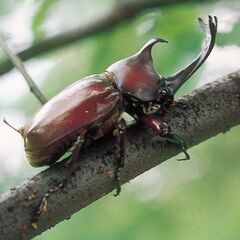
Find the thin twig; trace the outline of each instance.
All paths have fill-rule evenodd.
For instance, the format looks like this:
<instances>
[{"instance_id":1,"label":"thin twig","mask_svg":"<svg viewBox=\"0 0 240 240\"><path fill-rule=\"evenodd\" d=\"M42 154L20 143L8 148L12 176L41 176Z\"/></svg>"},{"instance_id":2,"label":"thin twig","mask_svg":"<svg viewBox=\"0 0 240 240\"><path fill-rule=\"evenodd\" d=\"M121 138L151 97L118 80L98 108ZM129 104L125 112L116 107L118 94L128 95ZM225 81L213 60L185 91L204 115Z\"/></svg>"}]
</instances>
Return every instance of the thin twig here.
<instances>
[{"instance_id":1,"label":"thin twig","mask_svg":"<svg viewBox=\"0 0 240 240\"><path fill-rule=\"evenodd\" d=\"M35 83L29 75L26 70L20 58L12 52L5 42L2 35L0 33L0 45L5 52L8 56L12 62L13 64L19 71L23 76L27 83L30 89L30 90L37 98L42 104L45 104L47 101L46 97L43 95Z\"/></svg>"},{"instance_id":2,"label":"thin twig","mask_svg":"<svg viewBox=\"0 0 240 240\"><path fill-rule=\"evenodd\" d=\"M46 210L39 218L37 230L31 227L31 222L33 215L47 190L55 187L57 183L65 176L67 170L62 163L61 163L44 171L0 196L0 240L20 240L30 239L72 215L74 213L100 198L111 191L115 185L114 182L114 157L112 139L110 136L100 140L89 147L86 152L81 152L80 158L76 165L76 171L62 191L54 193L47 201ZM212 83L208 84L179 100L164 117L174 131L184 139L189 147L193 146L222 132L226 132L230 128L240 124L240 70ZM168 143L162 143L157 136L142 126L138 125L128 130L126 134L126 157L125 166L122 172L122 183L125 183L144 172L177 154L181 150L176 145Z\"/></svg>"}]
</instances>

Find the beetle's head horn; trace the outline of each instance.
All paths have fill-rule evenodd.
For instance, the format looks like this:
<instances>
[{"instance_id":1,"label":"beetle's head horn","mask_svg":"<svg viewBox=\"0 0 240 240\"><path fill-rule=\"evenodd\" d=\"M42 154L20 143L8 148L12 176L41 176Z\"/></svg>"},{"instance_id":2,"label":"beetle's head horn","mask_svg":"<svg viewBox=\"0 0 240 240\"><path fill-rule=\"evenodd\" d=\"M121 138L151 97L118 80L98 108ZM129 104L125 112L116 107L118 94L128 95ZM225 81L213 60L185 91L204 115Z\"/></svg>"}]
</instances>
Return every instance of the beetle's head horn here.
<instances>
[{"instance_id":1,"label":"beetle's head horn","mask_svg":"<svg viewBox=\"0 0 240 240\"><path fill-rule=\"evenodd\" d=\"M137 53L125 59L118 61L107 68L107 72L108 71L113 74L117 87L125 93L133 96L141 101L150 101L154 100L157 96L158 91L160 84L161 79L154 69L151 52L153 45L159 42L164 43L168 41L158 38L153 38L146 43Z\"/></svg>"}]
</instances>

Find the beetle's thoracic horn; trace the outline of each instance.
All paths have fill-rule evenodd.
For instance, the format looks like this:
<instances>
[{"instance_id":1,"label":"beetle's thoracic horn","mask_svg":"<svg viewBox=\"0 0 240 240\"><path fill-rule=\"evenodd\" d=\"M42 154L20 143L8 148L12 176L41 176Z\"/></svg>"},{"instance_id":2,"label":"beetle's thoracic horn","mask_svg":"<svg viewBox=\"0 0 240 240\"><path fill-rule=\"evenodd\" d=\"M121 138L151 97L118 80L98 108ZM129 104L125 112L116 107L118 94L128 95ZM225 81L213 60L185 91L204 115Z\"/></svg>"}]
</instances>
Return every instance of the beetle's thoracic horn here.
<instances>
[{"instance_id":1,"label":"beetle's thoracic horn","mask_svg":"<svg viewBox=\"0 0 240 240\"><path fill-rule=\"evenodd\" d=\"M144 45L137 53L136 55L137 55L143 59L144 60L149 61L150 58L152 60L151 52L153 45L154 45L159 42L164 43L169 43L166 40L158 38L153 38L151 39L146 43Z\"/></svg>"},{"instance_id":2,"label":"beetle's thoracic horn","mask_svg":"<svg viewBox=\"0 0 240 240\"><path fill-rule=\"evenodd\" d=\"M177 91L183 84L204 62L207 58L211 52L215 43L215 40L217 32L217 18L218 17L214 16L215 17L209 16L208 24L204 23L204 22L200 17L199 20L199 24L205 35L205 41L201 52L197 57L196 59L195 59L182 70L181 70L172 76L166 78L167 83L169 88L171 89L174 95Z\"/></svg>"}]
</instances>

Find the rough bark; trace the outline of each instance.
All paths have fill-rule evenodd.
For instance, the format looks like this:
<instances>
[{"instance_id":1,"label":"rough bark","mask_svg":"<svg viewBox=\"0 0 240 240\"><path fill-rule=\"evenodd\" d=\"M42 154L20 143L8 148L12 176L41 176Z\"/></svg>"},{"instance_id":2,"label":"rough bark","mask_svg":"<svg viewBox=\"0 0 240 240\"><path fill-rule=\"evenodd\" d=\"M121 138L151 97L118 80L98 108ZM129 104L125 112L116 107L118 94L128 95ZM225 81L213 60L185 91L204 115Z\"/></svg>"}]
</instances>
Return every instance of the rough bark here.
<instances>
[{"instance_id":1,"label":"rough bark","mask_svg":"<svg viewBox=\"0 0 240 240\"><path fill-rule=\"evenodd\" d=\"M36 209L46 191L55 186L65 174L66 169L61 163L44 171L16 187L1 195L0 200L0 240L15 239L29 239L37 235L81 209L112 191L114 186L114 181L111 174L114 172L115 158L113 152L112 136L109 136L95 143L82 153L76 167L76 173L61 192L54 193L48 200L48 209L39 219L38 228L34 230L31 226L31 220ZM171 110L164 118L176 133L184 139L189 147L193 146L219 133L228 131L230 128L240 123L240 70L236 72L204 86L190 94L178 100ZM126 138L126 164L122 174L122 182L125 183L153 167L159 164L180 152L179 148L172 144L160 141L159 137L141 125L138 125L128 130Z\"/></svg>"},{"instance_id":2,"label":"rough bark","mask_svg":"<svg viewBox=\"0 0 240 240\"><path fill-rule=\"evenodd\" d=\"M85 26L82 26L73 30L65 32L60 34L40 41L35 43L31 46L17 53L20 58L24 61L57 48L64 46L71 43L90 36L100 32L105 31L125 21L133 18L137 15L144 10L151 8L158 7L162 7L166 5L174 4L178 3L197 2L197 0L133 0L127 1L121 0L123 1L116 1L117 3L115 7L111 11L107 13L101 18L96 18L96 21L89 24ZM0 61L0 75L5 73L13 68L13 63L8 59Z\"/></svg>"}]
</instances>

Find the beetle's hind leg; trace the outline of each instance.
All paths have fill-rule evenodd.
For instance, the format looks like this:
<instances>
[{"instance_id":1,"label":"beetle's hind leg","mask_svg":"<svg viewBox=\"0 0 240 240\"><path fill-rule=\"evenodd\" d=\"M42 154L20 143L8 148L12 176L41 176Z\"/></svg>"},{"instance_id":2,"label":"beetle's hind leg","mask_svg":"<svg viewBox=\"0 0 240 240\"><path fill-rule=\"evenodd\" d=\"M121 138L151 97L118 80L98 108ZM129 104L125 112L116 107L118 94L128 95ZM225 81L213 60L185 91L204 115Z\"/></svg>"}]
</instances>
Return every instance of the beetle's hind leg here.
<instances>
[{"instance_id":1,"label":"beetle's hind leg","mask_svg":"<svg viewBox=\"0 0 240 240\"><path fill-rule=\"evenodd\" d=\"M78 159L80 151L85 141L84 137L80 136L79 135L76 141L73 145L72 149L72 153L69 159L66 163L66 165L68 169L67 174L65 176L64 181L67 182L72 175L74 171L74 167L76 162ZM64 186L64 183L63 184Z\"/></svg>"},{"instance_id":2,"label":"beetle's hind leg","mask_svg":"<svg viewBox=\"0 0 240 240\"><path fill-rule=\"evenodd\" d=\"M36 229L39 216L43 213L47 211L48 200L53 193L61 191L71 177L74 171L74 167L77 160L78 159L80 150L84 143L84 139L82 136L78 136L78 137L74 144L73 145L72 149L72 153L70 157L66 163L67 168L67 172L65 176L62 181L59 182L55 187L48 190L45 194L41 201L33 218L31 224L32 227Z\"/></svg>"},{"instance_id":3,"label":"beetle's hind leg","mask_svg":"<svg viewBox=\"0 0 240 240\"><path fill-rule=\"evenodd\" d=\"M127 127L125 120L122 118L120 118L113 132L113 134L115 138L115 152L117 159L117 165L115 175L116 187L116 191L114 194L114 196L118 196L119 195L121 191L120 174L120 173L124 166L125 157L124 140L125 131Z\"/></svg>"},{"instance_id":4,"label":"beetle's hind leg","mask_svg":"<svg viewBox=\"0 0 240 240\"><path fill-rule=\"evenodd\" d=\"M175 144L179 145L181 149L185 155L185 158L177 160L189 160L190 158L189 154L187 152L187 148L185 143L181 137L174 133L173 132L166 122L154 119L148 116L144 115L145 116L140 116L139 119L141 121L146 125L152 129L160 136L164 139Z\"/></svg>"}]
</instances>

